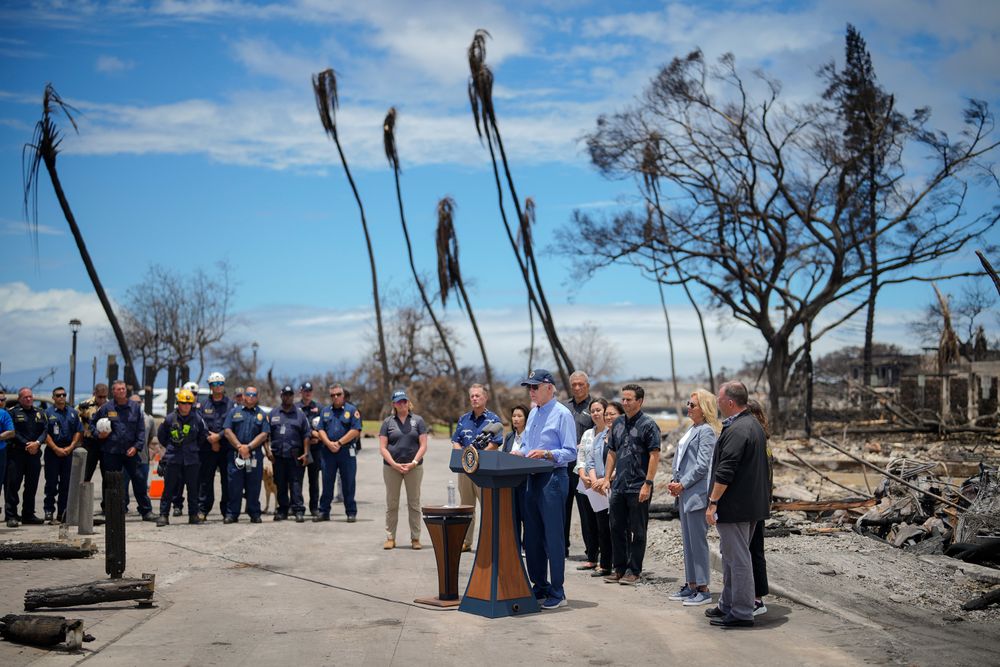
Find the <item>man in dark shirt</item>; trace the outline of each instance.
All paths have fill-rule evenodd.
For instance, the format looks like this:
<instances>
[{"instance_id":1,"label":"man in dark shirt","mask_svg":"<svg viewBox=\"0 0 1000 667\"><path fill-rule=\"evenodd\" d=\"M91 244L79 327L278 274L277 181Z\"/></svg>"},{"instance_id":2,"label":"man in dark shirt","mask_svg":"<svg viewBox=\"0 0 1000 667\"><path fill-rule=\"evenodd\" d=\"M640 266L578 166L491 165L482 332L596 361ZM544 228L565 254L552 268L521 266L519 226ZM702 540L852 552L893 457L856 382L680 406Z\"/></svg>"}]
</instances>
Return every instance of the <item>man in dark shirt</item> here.
<instances>
[{"instance_id":1,"label":"man in dark shirt","mask_svg":"<svg viewBox=\"0 0 1000 667\"><path fill-rule=\"evenodd\" d=\"M769 471L764 430L755 417L747 411L748 393L742 382L732 381L723 384L719 389L718 400L720 410L724 417L723 428L716 446L712 468L714 479L706 512L707 523L718 527L723 566L723 591L717 607L705 610L713 625L724 627L753 627L754 593L754 580L749 546L753 525L769 516Z\"/></svg>"},{"instance_id":2,"label":"man in dark shirt","mask_svg":"<svg viewBox=\"0 0 1000 667\"><path fill-rule=\"evenodd\" d=\"M198 482L201 465L201 454L206 444L207 428L199 413L195 409L195 394L187 389L182 389L177 394L177 405L175 411L166 417L159 427L157 433L157 439L165 449L160 465L165 481L160 507L160 515L157 521L157 527L169 526L169 514L171 499L176 497L178 487L187 486L189 524L200 524L204 522L198 517Z\"/></svg>"},{"instance_id":3,"label":"man in dark shirt","mask_svg":"<svg viewBox=\"0 0 1000 667\"><path fill-rule=\"evenodd\" d=\"M207 437L202 445L199 479L199 520L204 521L214 505L215 495L215 474L219 472L220 482L220 512L223 516L227 513L228 503L227 467L230 448L224 437L224 421L235 404L225 393L225 378L220 372L212 372L208 378L210 397L198 404L197 409L207 429Z\"/></svg>"},{"instance_id":4,"label":"man in dark shirt","mask_svg":"<svg viewBox=\"0 0 1000 667\"><path fill-rule=\"evenodd\" d=\"M575 459L567 468L570 481L565 510L565 525L566 555L569 556L570 538L570 529L574 500L580 505L581 529L584 538L586 554L590 555L597 552L596 518L591 521L593 513L585 496L577 495L575 475L572 471L576 464ZM589 410L592 399L589 392L590 387L588 374L578 370L570 375L570 398L564 403L574 415L577 436L576 443L578 447L583 433L594 426Z\"/></svg>"},{"instance_id":5,"label":"man in dark shirt","mask_svg":"<svg viewBox=\"0 0 1000 667\"><path fill-rule=\"evenodd\" d=\"M342 484L344 509L349 523L356 522L357 506L355 498L355 486L357 466L357 443L362 430L362 422L359 410L346 399L347 391L339 384L333 384L329 389L330 405L322 409L318 428L314 431L319 435L320 445L311 448L313 458L321 460L323 485L317 516L313 518L314 522L329 521L334 494L335 480L340 479Z\"/></svg>"},{"instance_id":6,"label":"man in dark shirt","mask_svg":"<svg viewBox=\"0 0 1000 667\"><path fill-rule=\"evenodd\" d=\"M622 387L621 400L625 413L612 424L608 442L605 480L602 485L606 493L610 487L611 493L609 497L613 563L614 572L605 578L605 582L635 585L641 576L645 548L649 505L658 464L661 439L659 428L655 421L641 411L645 390L638 384L628 384ZM616 471L613 483L608 481Z\"/></svg>"},{"instance_id":7,"label":"man in dark shirt","mask_svg":"<svg viewBox=\"0 0 1000 667\"><path fill-rule=\"evenodd\" d=\"M54 405L49 407L47 411L49 433L44 457L45 479L45 493L43 505L45 513L45 520L62 522L67 507L72 463L72 453L82 439L82 425L77 412L72 406L67 405L67 393L64 387L56 387L53 391Z\"/></svg>"},{"instance_id":8,"label":"man in dark shirt","mask_svg":"<svg viewBox=\"0 0 1000 667\"><path fill-rule=\"evenodd\" d=\"M94 425L102 419L109 419L111 426L111 432L96 434L101 443L102 473L113 471L124 471L130 480L135 494L139 512L144 521L156 521L148 494L147 481L140 469L140 461L139 453L145 445L145 418L140 405L128 399L128 388L124 381L118 380L113 383L111 388L113 400L103 405L94 416ZM123 492L123 504L125 500Z\"/></svg>"},{"instance_id":9,"label":"man in dark shirt","mask_svg":"<svg viewBox=\"0 0 1000 667\"><path fill-rule=\"evenodd\" d=\"M322 406L313 399L313 385L308 381L301 384L299 388L300 400L295 402L295 406L302 410L313 432L310 436L310 449L312 453L311 460L306 469L307 475L304 480L308 481L309 488L308 497L308 508L311 516L316 517L321 496L320 480L322 461L319 451L320 440L318 434L318 425Z\"/></svg>"},{"instance_id":10,"label":"man in dark shirt","mask_svg":"<svg viewBox=\"0 0 1000 667\"><path fill-rule=\"evenodd\" d=\"M258 405L258 388L248 386L243 393L243 404L234 406L224 421L224 435L229 446L227 471L229 488L228 493L229 503L223 524L237 523L245 494L246 496L246 510L252 523L261 523L260 493L263 471L263 445L270 432L270 423Z\"/></svg>"},{"instance_id":11,"label":"man in dark shirt","mask_svg":"<svg viewBox=\"0 0 1000 667\"><path fill-rule=\"evenodd\" d=\"M469 397L471 410L460 417L452 437L453 449L461 449L473 445L477 437L489 423L502 423L500 418L485 407L490 395L483 384L472 384L469 389ZM461 505L474 505L481 500L481 492L469 476L463 473L458 473L458 486ZM468 527L462 548L463 552L471 550L475 533L475 512ZM489 442L479 445L478 449L497 449L502 445L503 437L502 432L498 432Z\"/></svg>"},{"instance_id":12,"label":"man in dark shirt","mask_svg":"<svg viewBox=\"0 0 1000 667\"><path fill-rule=\"evenodd\" d=\"M42 448L47 439L48 429L48 419L46 413L34 406L32 389L23 386L18 393L18 404L10 409L10 416L13 422L15 437L9 441L5 486L5 508L6 526L17 527L19 523L30 524L40 524L44 522L35 514L35 498L41 470ZM18 516L19 492L23 482L24 488L22 514Z\"/></svg>"},{"instance_id":13,"label":"man in dark shirt","mask_svg":"<svg viewBox=\"0 0 1000 667\"><path fill-rule=\"evenodd\" d=\"M276 494L277 506L273 521L287 520L290 509L297 523L304 523L304 507L302 485L312 434L311 425L302 410L293 403L294 392L291 386L285 385L280 393L281 405L273 410L268 417L270 424L270 450L269 455L274 467L274 479L277 490Z\"/></svg>"}]
</instances>

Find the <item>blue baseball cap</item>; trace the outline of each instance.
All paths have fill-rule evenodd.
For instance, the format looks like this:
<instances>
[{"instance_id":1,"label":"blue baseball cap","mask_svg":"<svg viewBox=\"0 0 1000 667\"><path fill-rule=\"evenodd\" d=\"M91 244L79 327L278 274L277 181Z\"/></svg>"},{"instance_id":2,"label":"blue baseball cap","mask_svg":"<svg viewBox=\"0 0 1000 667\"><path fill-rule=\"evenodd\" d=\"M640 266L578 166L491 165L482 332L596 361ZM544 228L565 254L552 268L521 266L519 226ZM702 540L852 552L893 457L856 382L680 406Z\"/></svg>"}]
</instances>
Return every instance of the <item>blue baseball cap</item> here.
<instances>
[{"instance_id":1,"label":"blue baseball cap","mask_svg":"<svg viewBox=\"0 0 1000 667\"><path fill-rule=\"evenodd\" d=\"M520 384L523 386L536 386L544 383L555 384L552 374L547 369L533 369L528 375Z\"/></svg>"},{"instance_id":2,"label":"blue baseball cap","mask_svg":"<svg viewBox=\"0 0 1000 667\"><path fill-rule=\"evenodd\" d=\"M396 390L392 395L391 403L393 403L401 401L408 400L407 393L403 390Z\"/></svg>"}]
</instances>

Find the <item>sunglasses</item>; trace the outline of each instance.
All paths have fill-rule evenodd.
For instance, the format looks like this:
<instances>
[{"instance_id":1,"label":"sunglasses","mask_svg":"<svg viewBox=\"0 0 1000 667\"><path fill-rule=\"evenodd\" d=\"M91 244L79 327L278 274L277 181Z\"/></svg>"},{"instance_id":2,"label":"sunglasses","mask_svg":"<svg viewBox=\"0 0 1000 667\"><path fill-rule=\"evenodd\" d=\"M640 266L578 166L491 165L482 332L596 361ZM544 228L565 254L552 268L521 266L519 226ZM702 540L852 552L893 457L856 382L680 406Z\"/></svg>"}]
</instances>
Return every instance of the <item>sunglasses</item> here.
<instances>
[{"instance_id":1,"label":"sunglasses","mask_svg":"<svg viewBox=\"0 0 1000 667\"><path fill-rule=\"evenodd\" d=\"M213 382L208 384L210 385L208 386L213 387L223 386L226 384L223 382Z\"/></svg>"},{"instance_id":2,"label":"sunglasses","mask_svg":"<svg viewBox=\"0 0 1000 667\"><path fill-rule=\"evenodd\" d=\"M258 393L256 392L245 392L243 395L246 397L257 397Z\"/></svg>"},{"instance_id":3,"label":"sunglasses","mask_svg":"<svg viewBox=\"0 0 1000 667\"><path fill-rule=\"evenodd\" d=\"M57 393L52 395L55 398L65 397L68 395L65 393Z\"/></svg>"},{"instance_id":4,"label":"sunglasses","mask_svg":"<svg viewBox=\"0 0 1000 667\"><path fill-rule=\"evenodd\" d=\"M700 407L698 403L695 403L689 400L686 404L688 409L692 409Z\"/></svg>"}]
</instances>

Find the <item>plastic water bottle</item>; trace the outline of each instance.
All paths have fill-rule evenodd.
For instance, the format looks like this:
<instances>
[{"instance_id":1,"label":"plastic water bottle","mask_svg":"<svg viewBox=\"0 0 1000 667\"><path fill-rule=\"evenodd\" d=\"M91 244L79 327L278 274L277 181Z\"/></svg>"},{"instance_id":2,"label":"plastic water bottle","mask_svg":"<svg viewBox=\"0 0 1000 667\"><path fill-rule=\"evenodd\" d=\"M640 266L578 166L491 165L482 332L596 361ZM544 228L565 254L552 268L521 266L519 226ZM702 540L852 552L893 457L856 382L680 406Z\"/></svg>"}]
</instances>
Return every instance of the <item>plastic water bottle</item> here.
<instances>
[{"instance_id":1,"label":"plastic water bottle","mask_svg":"<svg viewBox=\"0 0 1000 667\"><path fill-rule=\"evenodd\" d=\"M455 483L453 479L448 481L447 490L447 507L453 507L457 506L456 499L456 487Z\"/></svg>"}]
</instances>

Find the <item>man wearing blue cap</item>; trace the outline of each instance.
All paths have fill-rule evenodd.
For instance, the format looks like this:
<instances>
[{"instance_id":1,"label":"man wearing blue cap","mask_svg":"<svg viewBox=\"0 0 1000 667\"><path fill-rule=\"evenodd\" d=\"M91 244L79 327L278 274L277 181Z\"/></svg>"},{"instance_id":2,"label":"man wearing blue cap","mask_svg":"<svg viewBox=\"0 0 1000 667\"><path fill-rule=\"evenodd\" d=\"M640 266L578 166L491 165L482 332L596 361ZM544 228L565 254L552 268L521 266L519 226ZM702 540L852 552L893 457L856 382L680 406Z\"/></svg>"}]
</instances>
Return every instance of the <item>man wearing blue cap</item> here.
<instances>
[{"instance_id":1,"label":"man wearing blue cap","mask_svg":"<svg viewBox=\"0 0 1000 667\"><path fill-rule=\"evenodd\" d=\"M573 413L564 405L554 399L556 391L551 373L543 369L534 369L520 385L528 387L530 397L534 406L528 417L521 449L515 453L536 459L545 459L554 462L552 471L529 476L525 493L524 542L527 569L536 598L543 600L541 609L553 609L567 605L564 589L565 551L566 545L564 536L565 506L569 483L566 465L576 460L576 428Z\"/></svg>"}]
</instances>

